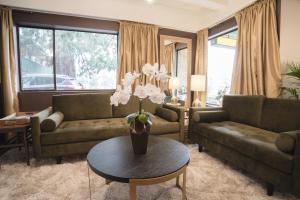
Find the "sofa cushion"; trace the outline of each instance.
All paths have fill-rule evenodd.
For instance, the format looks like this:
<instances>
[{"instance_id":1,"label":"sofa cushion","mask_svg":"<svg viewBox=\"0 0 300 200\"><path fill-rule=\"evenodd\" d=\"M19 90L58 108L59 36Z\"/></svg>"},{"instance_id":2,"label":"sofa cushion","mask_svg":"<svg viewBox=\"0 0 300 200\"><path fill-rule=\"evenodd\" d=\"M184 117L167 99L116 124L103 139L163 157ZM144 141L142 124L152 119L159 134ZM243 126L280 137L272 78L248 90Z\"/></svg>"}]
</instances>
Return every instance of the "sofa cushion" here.
<instances>
[{"instance_id":1,"label":"sofa cushion","mask_svg":"<svg viewBox=\"0 0 300 200\"><path fill-rule=\"evenodd\" d=\"M156 115L158 115L158 116L171 122L175 122L178 121L178 116L176 112L172 110L165 108L160 107L159 108L158 107L156 111Z\"/></svg>"},{"instance_id":2,"label":"sofa cushion","mask_svg":"<svg viewBox=\"0 0 300 200\"><path fill-rule=\"evenodd\" d=\"M110 119L83 120L73 121L64 121L55 131L51 132L45 132L41 134L41 144L60 144L77 142L81 142L110 139L109 138L128 134L129 132L128 126L125 118L112 118Z\"/></svg>"},{"instance_id":3,"label":"sofa cushion","mask_svg":"<svg viewBox=\"0 0 300 200\"><path fill-rule=\"evenodd\" d=\"M153 124L150 130L150 134L157 135L165 134L170 133L179 133L180 129L180 127L179 122L170 122L165 119L162 118L156 115L155 115L153 119Z\"/></svg>"},{"instance_id":4,"label":"sofa cushion","mask_svg":"<svg viewBox=\"0 0 300 200\"><path fill-rule=\"evenodd\" d=\"M64 121L55 131L51 132L43 132L41 135L41 144L61 144L78 142L82 142L99 140L103 140L118 136L127 135L129 134L129 126L126 118L112 118L108 119L85 120L71 121ZM155 116L153 120L153 125L150 130L150 134L157 135L165 134L170 133L179 132L179 122L169 122L159 117Z\"/></svg>"},{"instance_id":5,"label":"sofa cushion","mask_svg":"<svg viewBox=\"0 0 300 200\"><path fill-rule=\"evenodd\" d=\"M59 111L63 113L65 121L80 120L90 119L111 118L112 116L112 107L110 104L110 98L111 94L102 94L97 93L93 94L79 94L57 95L53 95L53 106L54 112Z\"/></svg>"},{"instance_id":6,"label":"sofa cushion","mask_svg":"<svg viewBox=\"0 0 300 200\"><path fill-rule=\"evenodd\" d=\"M298 100L286 99L266 99L264 103L262 115L262 118L260 126L261 127L265 129L277 132L284 132L288 131L299 130L300 129L300 125L299 121L300 117L300 101Z\"/></svg>"},{"instance_id":7,"label":"sofa cushion","mask_svg":"<svg viewBox=\"0 0 300 200\"><path fill-rule=\"evenodd\" d=\"M137 112L139 109L139 99L137 97L133 96L131 96L130 99L126 105L119 104L118 106L113 106L113 117L119 118L121 117L125 117L132 113Z\"/></svg>"},{"instance_id":8,"label":"sofa cushion","mask_svg":"<svg viewBox=\"0 0 300 200\"><path fill-rule=\"evenodd\" d=\"M56 112L52 114L48 117L42 121L41 126L42 131L47 131L45 132L53 131L60 125L63 120L64 116L61 112Z\"/></svg>"},{"instance_id":9,"label":"sofa cushion","mask_svg":"<svg viewBox=\"0 0 300 200\"><path fill-rule=\"evenodd\" d=\"M279 134L272 132L268 131L243 124L238 123L229 121L223 121L225 122L207 123L202 123L196 124L199 135L200 134L211 140L224 145L232 149L253 159L261 162L275 169L280 170L286 173L292 173L293 156L282 152L275 147L275 142Z\"/></svg>"},{"instance_id":10,"label":"sofa cushion","mask_svg":"<svg viewBox=\"0 0 300 200\"><path fill-rule=\"evenodd\" d=\"M263 96L236 96L225 95L223 99L223 109L227 111L229 114L230 121L231 121L248 124L248 125L252 125L258 127L261 119L261 114L264 101L265 97Z\"/></svg>"},{"instance_id":11,"label":"sofa cushion","mask_svg":"<svg viewBox=\"0 0 300 200\"><path fill-rule=\"evenodd\" d=\"M290 153L292 154L294 151L295 150L297 137L296 134L291 133L287 132L283 132L285 133L280 133L278 137L277 138L275 143L277 148L283 152Z\"/></svg>"}]
</instances>

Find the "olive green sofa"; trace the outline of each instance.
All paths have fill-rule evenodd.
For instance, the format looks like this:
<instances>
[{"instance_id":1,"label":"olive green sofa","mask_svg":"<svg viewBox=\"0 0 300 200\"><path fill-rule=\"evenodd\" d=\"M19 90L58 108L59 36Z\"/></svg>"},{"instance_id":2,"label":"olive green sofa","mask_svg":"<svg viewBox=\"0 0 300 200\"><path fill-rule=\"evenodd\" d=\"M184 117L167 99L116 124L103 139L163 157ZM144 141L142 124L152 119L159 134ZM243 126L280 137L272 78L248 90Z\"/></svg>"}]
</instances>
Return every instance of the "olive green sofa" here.
<instances>
[{"instance_id":1,"label":"olive green sofa","mask_svg":"<svg viewBox=\"0 0 300 200\"><path fill-rule=\"evenodd\" d=\"M216 156L238 167L247 171L266 182L267 190L268 195L272 195L274 188L279 191L286 192L292 192L296 197L300 195L300 100L275 99L267 98L263 96L224 96L223 103L223 107L215 108L190 108L189 137L192 141L199 144L199 153L204 149Z\"/></svg>"},{"instance_id":2,"label":"olive green sofa","mask_svg":"<svg viewBox=\"0 0 300 200\"><path fill-rule=\"evenodd\" d=\"M110 105L110 98L111 94L102 94L98 93L94 94L73 94L53 96L52 102L52 106L31 117L33 144L33 148L35 157L56 157L59 163L62 156L87 153L93 146L102 141L110 138L129 134L129 126L126 119L127 115L138 111L139 101L137 97L131 97L127 105L114 106ZM150 130L150 134L168 137L178 140L183 140L184 128L184 112L182 109L166 105L159 105L153 103L147 99L142 101L142 108L146 111L150 112L154 114L153 125ZM58 111L64 115L63 120L54 131L46 132L41 129L41 123L53 113Z\"/></svg>"}]
</instances>

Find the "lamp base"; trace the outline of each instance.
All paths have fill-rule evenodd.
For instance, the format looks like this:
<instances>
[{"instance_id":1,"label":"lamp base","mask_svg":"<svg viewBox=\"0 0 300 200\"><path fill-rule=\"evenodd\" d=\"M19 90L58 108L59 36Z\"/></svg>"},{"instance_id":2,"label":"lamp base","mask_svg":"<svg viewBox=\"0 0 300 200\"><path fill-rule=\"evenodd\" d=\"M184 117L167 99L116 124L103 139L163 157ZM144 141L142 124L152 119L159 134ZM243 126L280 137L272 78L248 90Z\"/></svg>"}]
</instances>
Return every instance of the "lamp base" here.
<instances>
[{"instance_id":1,"label":"lamp base","mask_svg":"<svg viewBox=\"0 0 300 200\"><path fill-rule=\"evenodd\" d=\"M201 102L198 98L196 99L195 99L192 105L194 107L201 107Z\"/></svg>"}]
</instances>

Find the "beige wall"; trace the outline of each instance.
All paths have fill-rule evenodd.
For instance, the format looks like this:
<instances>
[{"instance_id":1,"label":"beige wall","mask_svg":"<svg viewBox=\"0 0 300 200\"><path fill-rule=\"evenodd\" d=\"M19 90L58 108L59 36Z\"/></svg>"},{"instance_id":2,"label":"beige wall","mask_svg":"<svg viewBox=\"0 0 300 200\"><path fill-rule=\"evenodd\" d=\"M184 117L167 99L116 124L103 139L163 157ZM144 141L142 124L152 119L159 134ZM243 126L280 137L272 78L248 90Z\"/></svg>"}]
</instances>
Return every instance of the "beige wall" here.
<instances>
[{"instance_id":1,"label":"beige wall","mask_svg":"<svg viewBox=\"0 0 300 200\"><path fill-rule=\"evenodd\" d=\"M281 61L283 62L290 61L299 62L300 64L300 0L282 0L281 17L281 43L280 47L281 53Z\"/></svg>"},{"instance_id":2,"label":"beige wall","mask_svg":"<svg viewBox=\"0 0 300 200\"><path fill-rule=\"evenodd\" d=\"M281 28L280 34L281 36L280 45L281 61L283 64L287 62L295 62L300 63L300 0L281 0L281 25L280 30ZM291 86L293 81L293 80L283 77L283 86ZM286 70L284 66L284 64L282 69L284 73Z\"/></svg>"}]
</instances>

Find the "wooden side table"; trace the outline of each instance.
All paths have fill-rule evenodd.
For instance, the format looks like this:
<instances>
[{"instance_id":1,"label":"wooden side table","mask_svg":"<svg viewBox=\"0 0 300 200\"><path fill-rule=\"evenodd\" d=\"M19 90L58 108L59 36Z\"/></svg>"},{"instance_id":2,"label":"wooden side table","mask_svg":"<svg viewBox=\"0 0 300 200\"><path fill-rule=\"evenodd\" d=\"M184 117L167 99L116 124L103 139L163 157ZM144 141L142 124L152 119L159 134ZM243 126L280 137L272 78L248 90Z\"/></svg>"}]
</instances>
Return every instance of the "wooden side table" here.
<instances>
[{"instance_id":1,"label":"wooden side table","mask_svg":"<svg viewBox=\"0 0 300 200\"><path fill-rule=\"evenodd\" d=\"M30 157L28 141L30 138L31 137L30 132L30 124L28 123L29 124L18 125L14 125L0 126L0 134L4 134L15 133L17 134L17 143L13 144L8 144L0 145L0 149L4 149L20 147L24 147L26 155L27 166L28 165L30 165L30 161L29 163Z\"/></svg>"}]
</instances>

